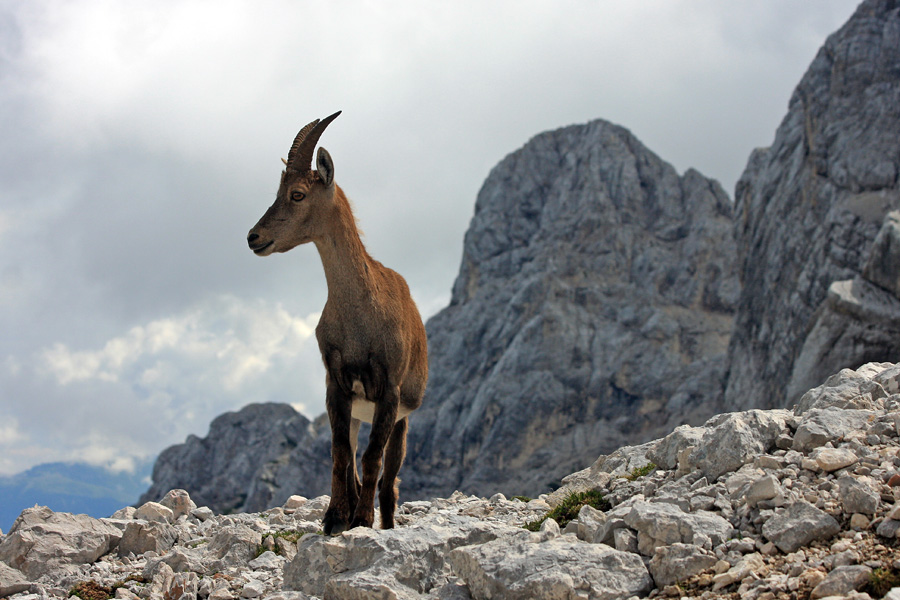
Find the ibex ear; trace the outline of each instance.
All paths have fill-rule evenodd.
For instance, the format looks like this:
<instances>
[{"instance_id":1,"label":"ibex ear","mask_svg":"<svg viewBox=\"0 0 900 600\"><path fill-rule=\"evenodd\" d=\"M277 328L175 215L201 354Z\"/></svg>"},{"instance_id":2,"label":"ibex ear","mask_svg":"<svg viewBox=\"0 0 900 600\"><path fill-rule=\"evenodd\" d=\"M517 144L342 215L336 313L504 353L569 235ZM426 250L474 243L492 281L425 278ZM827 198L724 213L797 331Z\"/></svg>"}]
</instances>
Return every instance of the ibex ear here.
<instances>
[{"instance_id":1,"label":"ibex ear","mask_svg":"<svg viewBox=\"0 0 900 600\"><path fill-rule=\"evenodd\" d=\"M317 151L317 159L316 163L319 176L327 187L331 186L334 180L334 167L332 159L328 151L321 147Z\"/></svg>"}]
</instances>

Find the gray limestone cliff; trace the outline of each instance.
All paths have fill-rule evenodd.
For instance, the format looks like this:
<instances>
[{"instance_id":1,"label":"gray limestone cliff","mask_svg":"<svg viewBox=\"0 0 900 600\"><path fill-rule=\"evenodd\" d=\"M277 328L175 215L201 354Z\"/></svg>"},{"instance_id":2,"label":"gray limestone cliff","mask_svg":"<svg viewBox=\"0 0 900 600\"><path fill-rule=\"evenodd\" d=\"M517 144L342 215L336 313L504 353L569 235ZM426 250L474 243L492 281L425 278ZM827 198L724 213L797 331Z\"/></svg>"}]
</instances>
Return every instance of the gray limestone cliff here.
<instances>
[{"instance_id":1,"label":"gray limestone cliff","mask_svg":"<svg viewBox=\"0 0 900 600\"><path fill-rule=\"evenodd\" d=\"M720 392L738 285L733 262L731 203L719 184L692 170L681 176L624 129L600 120L538 135L495 167L478 195L450 305L428 322L431 376L424 406L410 418L409 454L403 475L405 493L425 497L453 492L535 494L547 491L560 477L623 444L645 441L683 422L700 422L712 414L712 401Z\"/></svg>"},{"instance_id":2,"label":"gray limestone cliff","mask_svg":"<svg viewBox=\"0 0 900 600\"><path fill-rule=\"evenodd\" d=\"M900 10L896 1L876 0L863 2L848 22L825 42L792 96L788 111L770 147L754 151L735 191L735 232L742 289L729 351L730 363L725 409L790 406L800 394L833 371L871 361L896 360L900 354L900 303L896 284L900 271L897 251L898 221L887 214L900 206Z\"/></svg>"}]
</instances>

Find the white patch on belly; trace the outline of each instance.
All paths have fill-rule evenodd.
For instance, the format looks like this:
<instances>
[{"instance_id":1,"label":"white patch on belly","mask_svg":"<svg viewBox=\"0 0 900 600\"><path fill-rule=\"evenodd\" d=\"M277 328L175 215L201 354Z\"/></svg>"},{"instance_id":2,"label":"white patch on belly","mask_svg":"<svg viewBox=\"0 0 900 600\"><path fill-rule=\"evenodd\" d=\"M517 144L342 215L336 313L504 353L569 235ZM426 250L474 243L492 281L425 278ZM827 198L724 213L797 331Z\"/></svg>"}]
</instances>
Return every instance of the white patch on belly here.
<instances>
[{"instance_id":1,"label":"white patch on belly","mask_svg":"<svg viewBox=\"0 0 900 600\"><path fill-rule=\"evenodd\" d=\"M352 387L353 395L351 409L351 414L353 418L369 423L373 422L376 404L366 398L364 388L362 384L359 380L355 380ZM400 404L398 412L397 421L407 416L412 412Z\"/></svg>"}]
</instances>

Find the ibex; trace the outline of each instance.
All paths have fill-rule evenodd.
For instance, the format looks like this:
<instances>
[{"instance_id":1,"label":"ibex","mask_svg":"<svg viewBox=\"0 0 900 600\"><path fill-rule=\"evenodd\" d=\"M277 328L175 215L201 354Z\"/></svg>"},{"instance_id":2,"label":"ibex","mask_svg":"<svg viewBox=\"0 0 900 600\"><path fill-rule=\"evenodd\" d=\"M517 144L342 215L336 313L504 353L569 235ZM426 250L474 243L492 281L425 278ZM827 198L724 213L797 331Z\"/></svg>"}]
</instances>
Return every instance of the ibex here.
<instances>
[{"instance_id":1,"label":"ibex","mask_svg":"<svg viewBox=\"0 0 900 600\"><path fill-rule=\"evenodd\" d=\"M325 534L334 535L356 526L373 527L376 485L380 485L379 496L382 528L393 528L397 496L397 476L405 455L408 415L421 404L428 376L426 332L404 277L371 258L362 243L348 199L334 180L334 162L325 148L319 148L316 158L316 170L312 170L312 154L323 131L341 112L313 121L300 130L290 149L274 203L247 235L250 249L259 256L288 251L298 245L314 242L323 265L329 292L315 333L326 371L326 405L332 432L332 495L323 523ZM362 420L373 424L368 445L362 456L362 482L356 468L357 437Z\"/></svg>"}]
</instances>

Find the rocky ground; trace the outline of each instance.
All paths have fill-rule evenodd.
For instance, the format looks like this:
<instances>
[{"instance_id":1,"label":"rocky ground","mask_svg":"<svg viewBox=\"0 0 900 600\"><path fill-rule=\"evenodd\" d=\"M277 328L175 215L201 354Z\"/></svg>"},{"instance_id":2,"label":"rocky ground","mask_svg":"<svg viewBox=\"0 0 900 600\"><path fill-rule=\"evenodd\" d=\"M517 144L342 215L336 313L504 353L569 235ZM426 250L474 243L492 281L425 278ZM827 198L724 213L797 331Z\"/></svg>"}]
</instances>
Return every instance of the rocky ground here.
<instances>
[{"instance_id":1,"label":"rocky ground","mask_svg":"<svg viewBox=\"0 0 900 600\"><path fill-rule=\"evenodd\" d=\"M196 507L184 490L173 490L158 502L122 509L107 520L55 512L41 506L25 510L0 543L0 597L28 600L57 597L203 599L255 598L416 599L452 600L492 598L537 599L690 597L762 600L820 598L900 598L900 438L900 365L871 363L855 371L844 370L804 396L793 410L756 410L718 415L701 427L681 426L664 438L599 458L591 467L566 478L561 489L536 499L481 498L455 493L449 497L402 504L396 530L355 529L333 538L321 535L321 520L329 498L292 497L284 506L253 514L214 515L208 508ZM551 518L529 531L522 526L539 521L577 493L598 489L606 500L599 509L586 505L562 528Z\"/></svg>"}]
</instances>

